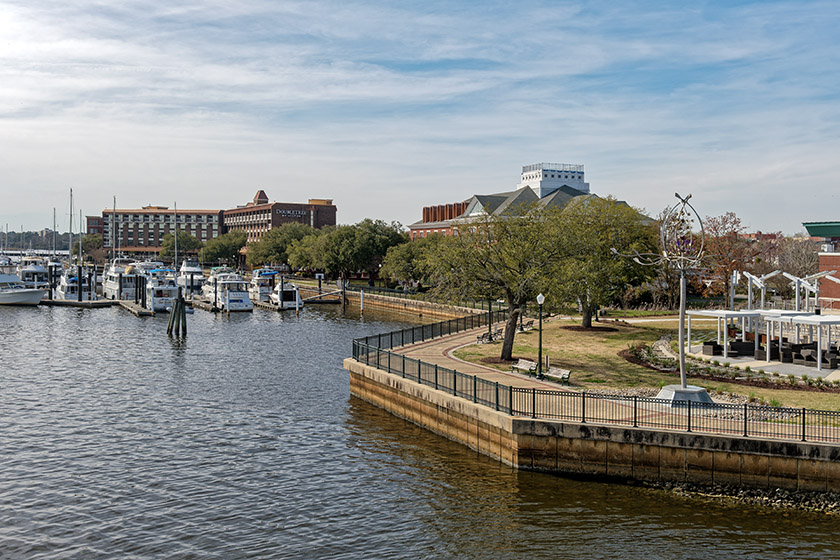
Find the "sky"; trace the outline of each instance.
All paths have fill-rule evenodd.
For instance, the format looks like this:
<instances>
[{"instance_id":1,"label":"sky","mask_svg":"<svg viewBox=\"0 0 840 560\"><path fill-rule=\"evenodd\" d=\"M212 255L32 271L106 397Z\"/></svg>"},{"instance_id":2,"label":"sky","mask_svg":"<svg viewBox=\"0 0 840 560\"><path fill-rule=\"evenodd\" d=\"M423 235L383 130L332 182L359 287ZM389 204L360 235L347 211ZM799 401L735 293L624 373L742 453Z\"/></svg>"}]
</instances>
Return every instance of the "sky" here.
<instances>
[{"instance_id":1,"label":"sky","mask_svg":"<svg viewBox=\"0 0 840 560\"><path fill-rule=\"evenodd\" d=\"M76 208L91 216L111 207L136 208L148 204L219 210L247 203L260 188L275 202L305 202L310 198L333 198L340 223L354 223L366 217L409 224L420 219L422 207L515 188L523 165L544 162L583 164L593 193L619 198L654 215L687 193L702 217L734 211L749 230L800 232L804 221L839 220L840 130L840 1L702 2L457 2L395 2L240 0L87 1L5 0L0 5L0 228L35 230L52 226L55 207L60 231L67 231L71 187Z\"/></svg>"}]
</instances>

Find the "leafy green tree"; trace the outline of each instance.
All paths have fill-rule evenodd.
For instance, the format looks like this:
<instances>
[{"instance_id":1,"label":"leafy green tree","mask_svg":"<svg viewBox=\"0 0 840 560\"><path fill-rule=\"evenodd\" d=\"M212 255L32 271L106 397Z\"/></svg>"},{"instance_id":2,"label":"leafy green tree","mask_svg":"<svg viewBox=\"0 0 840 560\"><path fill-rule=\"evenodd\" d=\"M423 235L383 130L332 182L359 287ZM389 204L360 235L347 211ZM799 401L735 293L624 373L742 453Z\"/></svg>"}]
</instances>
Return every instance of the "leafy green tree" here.
<instances>
[{"instance_id":1,"label":"leafy green tree","mask_svg":"<svg viewBox=\"0 0 840 560\"><path fill-rule=\"evenodd\" d=\"M443 237L430 247L426 265L431 272L438 292L453 298L463 297L479 299L502 298L506 301L509 312L500 359L511 360L517 322L523 305L533 301L539 293L545 291L562 248L556 241L560 231L560 213L558 209L529 205L512 209L504 216L486 216L479 220L466 222L457 226L457 235Z\"/></svg>"},{"instance_id":2,"label":"leafy green tree","mask_svg":"<svg viewBox=\"0 0 840 560\"><path fill-rule=\"evenodd\" d=\"M399 281L408 282L414 281L423 284L430 284L432 273L430 268L428 256L436 244L442 241L443 235L431 235L431 236L419 238L409 242L393 246L388 249L382 265L381 273L388 278Z\"/></svg>"},{"instance_id":3,"label":"leafy green tree","mask_svg":"<svg viewBox=\"0 0 840 560\"><path fill-rule=\"evenodd\" d=\"M627 286L643 282L655 271L637 264L631 259L613 254L612 248L626 254L636 250L642 253L656 251L656 226L647 225L648 220L641 212L611 197L603 198L591 196L575 198L563 208L560 221L560 228L553 240L561 250L559 259L554 267L549 291L545 296L568 302L576 302L582 311L582 326L591 328L592 317L599 307L606 305L626 290Z\"/></svg>"},{"instance_id":4,"label":"leafy green tree","mask_svg":"<svg viewBox=\"0 0 840 560\"><path fill-rule=\"evenodd\" d=\"M247 234L243 231L237 229L207 241L204 246L202 260L209 263L221 261L233 264L237 263L239 256L239 252L245 245L247 241Z\"/></svg>"},{"instance_id":5,"label":"leafy green tree","mask_svg":"<svg viewBox=\"0 0 840 560\"><path fill-rule=\"evenodd\" d=\"M103 263L107 261L107 251L104 250L103 237L101 234L89 234L82 237L82 253L95 263ZM78 241L75 241L72 250L72 255L79 255L79 250Z\"/></svg>"},{"instance_id":6,"label":"leafy green tree","mask_svg":"<svg viewBox=\"0 0 840 560\"><path fill-rule=\"evenodd\" d=\"M298 240L291 243L288 249L288 264L292 267L298 269L323 270L324 268L320 253L322 244L321 237L325 236L335 228L329 227L318 230L314 230L308 235Z\"/></svg>"},{"instance_id":7,"label":"leafy green tree","mask_svg":"<svg viewBox=\"0 0 840 560\"><path fill-rule=\"evenodd\" d=\"M324 269L327 273L345 280L350 274L359 268L359 263L357 247L356 230L355 226L344 225L339 226L319 237L317 246L319 267Z\"/></svg>"},{"instance_id":8,"label":"leafy green tree","mask_svg":"<svg viewBox=\"0 0 840 560\"><path fill-rule=\"evenodd\" d=\"M408 235L403 232L402 225L397 222L388 224L381 220L364 219L354 226L355 240L354 253L355 268L367 271L371 280L378 275L381 266L389 248L408 242Z\"/></svg>"},{"instance_id":9,"label":"leafy green tree","mask_svg":"<svg viewBox=\"0 0 840 560\"><path fill-rule=\"evenodd\" d=\"M177 235L179 256L191 253L196 255L204 244L197 238L184 231L178 230ZM161 244L161 250L158 256L163 259L171 259L175 257L175 235L171 233L164 235Z\"/></svg>"},{"instance_id":10,"label":"leafy green tree","mask_svg":"<svg viewBox=\"0 0 840 560\"><path fill-rule=\"evenodd\" d=\"M247 259L248 264L253 267L264 264L288 264L289 258L289 252L293 243L313 233L313 228L306 224L292 222L284 224L265 233L258 242L249 245Z\"/></svg>"}]
</instances>

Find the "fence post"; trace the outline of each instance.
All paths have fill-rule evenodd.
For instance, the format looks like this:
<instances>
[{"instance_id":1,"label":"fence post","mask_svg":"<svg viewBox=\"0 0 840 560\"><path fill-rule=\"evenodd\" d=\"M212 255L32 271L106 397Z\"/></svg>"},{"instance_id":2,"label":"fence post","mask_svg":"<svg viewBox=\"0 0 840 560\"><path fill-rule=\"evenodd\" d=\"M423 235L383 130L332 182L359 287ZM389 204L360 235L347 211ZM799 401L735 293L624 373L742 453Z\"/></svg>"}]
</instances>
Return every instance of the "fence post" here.
<instances>
[{"instance_id":1,"label":"fence post","mask_svg":"<svg viewBox=\"0 0 840 560\"><path fill-rule=\"evenodd\" d=\"M477 401L477 376L473 375L472 377L473 383L473 390L472 388L473 396L473 402L476 403Z\"/></svg>"},{"instance_id":2,"label":"fence post","mask_svg":"<svg viewBox=\"0 0 840 560\"><path fill-rule=\"evenodd\" d=\"M402 358L402 376L404 379L406 375L405 360L405 356L403 353Z\"/></svg>"},{"instance_id":3,"label":"fence post","mask_svg":"<svg viewBox=\"0 0 840 560\"><path fill-rule=\"evenodd\" d=\"M457 371L453 369L453 396L457 396Z\"/></svg>"},{"instance_id":4,"label":"fence post","mask_svg":"<svg viewBox=\"0 0 840 560\"><path fill-rule=\"evenodd\" d=\"M499 412L499 385L498 381L496 382L495 383L495 410Z\"/></svg>"},{"instance_id":5,"label":"fence post","mask_svg":"<svg viewBox=\"0 0 840 560\"><path fill-rule=\"evenodd\" d=\"M532 387L532 418L536 418L536 387Z\"/></svg>"},{"instance_id":6,"label":"fence post","mask_svg":"<svg viewBox=\"0 0 840 560\"><path fill-rule=\"evenodd\" d=\"M748 404L744 402L744 437L748 437ZM768 344L768 349L769 347L769 342ZM768 351L769 353L769 348Z\"/></svg>"},{"instance_id":7,"label":"fence post","mask_svg":"<svg viewBox=\"0 0 840 560\"><path fill-rule=\"evenodd\" d=\"M378 342L377 346L378 348L382 348L381 337L381 333L377 335L378 339Z\"/></svg>"},{"instance_id":8,"label":"fence post","mask_svg":"<svg viewBox=\"0 0 840 560\"><path fill-rule=\"evenodd\" d=\"M802 423L802 441L805 442L806 440L806 408L804 407L803 406L801 415Z\"/></svg>"},{"instance_id":9,"label":"fence post","mask_svg":"<svg viewBox=\"0 0 840 560\"><path fill-rule=\"evenodd\" d=\"M582 411L582 418L581 423L586 423L586 414L585 416L586 409L585 402L586 404L585 397L585 391L581 391Z\"/></svg>"},{"instance_id":10,"label":"fence post","mask_svg":"<svg viewBox=\"0 0 840 560\"><path fill-rule=\"evenodd\" d=\"M388 362L388 371L389 373L392 372L391 365L391 358L392 352L388 351L387 350Z\"/></svg>"},{"instance_id":11,"label":"fence post","mask_svg":"<svg viewBox=\"0 0 840 560\"><path fill-rule=\"evenodd\" d=\"M687 428L687 432L691 432L691 400L687 400L688 406L688 413Z\"/></svg>"},{"instance_id":12,"label":"fence post","mask_svg":"<svg viewBox=\"0 0 840 560\"><path fill-rule=\"evenodd\" d=\"M638 427L637 420L637 396L633 396L633 427Z\"/></svg>"}]
</instances>

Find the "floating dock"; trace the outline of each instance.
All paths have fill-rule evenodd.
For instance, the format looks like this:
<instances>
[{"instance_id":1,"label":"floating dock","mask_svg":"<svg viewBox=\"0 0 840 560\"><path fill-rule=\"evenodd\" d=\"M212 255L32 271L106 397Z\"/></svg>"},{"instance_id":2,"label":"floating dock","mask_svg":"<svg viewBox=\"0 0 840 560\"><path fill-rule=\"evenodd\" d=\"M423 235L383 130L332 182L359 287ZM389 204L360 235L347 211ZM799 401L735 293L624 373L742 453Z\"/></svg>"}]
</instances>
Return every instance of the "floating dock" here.
<instances>
[{"instance_id":1,"label":"floating dock","mask_svg":"<svg viewBox=\"0 0 840 560\"><path fill-rule=\"evenodd\" d=\"M73 300L43 299L40 303L41 305L50 306L55 306L72 307L92 309L110 307L117 304L116 302L109 300L85 300L81 301Z\"/></svg>"},{"instance_id":2,"label":"floating dock","mask_svg":"<svg viewBox=\"0 0 840 560\"><path fill-rule=\"evenodd\" d=\"M206 301L194 298L192 301L192 307L200 309L207 311L214 312L219 312L222 310L217 307L211 303Z\"/></svg>"},{"instance_id":3,"label":"floating dock","mask_svg":"<svg viewBox=\"0 0 840 560\"><path fill-rule=\"evenodd\" d=\"M145 308L140 305L129 300L119 300L117 303L122 307L135 315L139 317L150 316L154 316L154 312Z\"/></svg>"}]
</instances>

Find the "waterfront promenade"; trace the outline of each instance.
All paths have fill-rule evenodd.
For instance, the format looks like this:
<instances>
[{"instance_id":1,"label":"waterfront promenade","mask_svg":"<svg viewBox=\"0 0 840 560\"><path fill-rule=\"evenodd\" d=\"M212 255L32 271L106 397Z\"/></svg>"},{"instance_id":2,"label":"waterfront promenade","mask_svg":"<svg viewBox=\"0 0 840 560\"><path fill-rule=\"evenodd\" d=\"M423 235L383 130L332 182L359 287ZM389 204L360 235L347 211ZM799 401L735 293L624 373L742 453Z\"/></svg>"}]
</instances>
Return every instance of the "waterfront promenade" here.
<instances>
[{"instance_id":1,"label":"waterfront promenade","mask_svg":"<svg viewBox=\"0 0 840 560\"><path fill-rule=\"evenodd\" d=\"M454 352L460 348L475 343L478 336L487 332L487 328L483 327L416 344L394 349L396 353L460 372L469 375L473 375L492 383L496 382L518 388L556 389L571 390L568 386L545 380L540 380L526 375L513 372L504 372L489 366L485 366L465 361L454 356ZM500 347L500 342L493 345ZM504 326L498 324L498 329Z\"/></svg>"}]
</instances>

